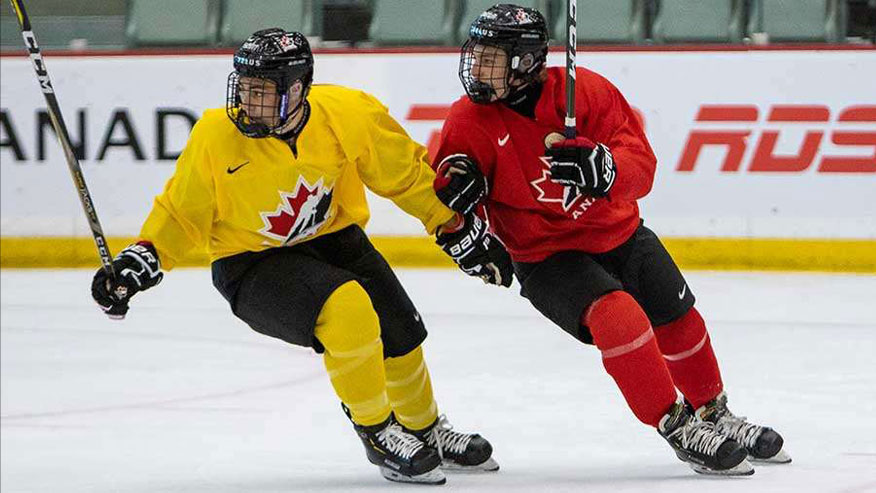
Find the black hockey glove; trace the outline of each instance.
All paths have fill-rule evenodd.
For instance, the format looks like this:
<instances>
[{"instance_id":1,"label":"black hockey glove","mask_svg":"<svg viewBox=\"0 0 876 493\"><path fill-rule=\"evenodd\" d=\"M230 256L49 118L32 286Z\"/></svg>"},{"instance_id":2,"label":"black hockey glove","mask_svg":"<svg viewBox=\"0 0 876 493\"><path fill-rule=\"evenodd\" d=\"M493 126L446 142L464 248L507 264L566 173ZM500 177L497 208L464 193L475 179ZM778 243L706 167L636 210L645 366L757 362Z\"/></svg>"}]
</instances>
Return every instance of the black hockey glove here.
<instances>
[{"instance_id":1,"label":"black hockey glove","mask_svg":"<svg viewBox=\"0 0 876 493\"><path fill-rule=\"evenodd\" d=\"M606 197L615 181L616 175L616 169L610 149L603 144L596 144L582 136L575 139L564 140L554 144L546 153L551 162L550 171L552 181L558 183L579 188L582 194L597 197Z\"/></svg>"},{"instance_id":2,"label":"black hockey glove","mask_svg":"<svg viewBox=\"0 0 876 493\"><path fill-rule=\"evenodd\" d=\"M473 160L464 154L454 154L446 157L440 162L436 170L436 177L433 185L439 200L454 211L464 214L472 212L479 203L488 193L488 184L486 178Z\"/></svg>"},{"instance_id":3,"label":"black hockey glove","mask_svg":"<svg viewBox=\"0 0 876 493\"><path fill-rule=\"evenodd\" d=\"M152 244L147 242L141 242L128 246L117 255L113 261L116 278L112 280L103 268L99 269L93 278L92 287L92 297L106 314L112 319L123 319L128 311L128 303L131 297L138 292L145 290L159 283L163 277L157 252Z\"/></svg>"},{"instance_id":4,"label":"black hockey glove","mask_svg":"<svg viewBox=\"0 0 876 493\"><path fill-rule=\"evenodd\" d=\"M491 234L487 230L486 223L473 213L462 216L463 223L460 228L452 232L440 232L437 236L437 243L467 275L480 277L485 283L510 287L512 280L513 269L510 257L502 244Z\"/></svg>"}]
</instances>

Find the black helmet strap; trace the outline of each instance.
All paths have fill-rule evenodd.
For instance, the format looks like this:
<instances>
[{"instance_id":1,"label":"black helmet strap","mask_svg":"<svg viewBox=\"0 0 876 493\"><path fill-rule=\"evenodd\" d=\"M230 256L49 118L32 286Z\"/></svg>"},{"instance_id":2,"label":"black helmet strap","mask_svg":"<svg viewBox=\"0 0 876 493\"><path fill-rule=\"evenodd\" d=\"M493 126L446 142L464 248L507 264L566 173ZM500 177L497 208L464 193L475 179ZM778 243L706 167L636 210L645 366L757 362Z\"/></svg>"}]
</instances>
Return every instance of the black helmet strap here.
<instances>
[{"instance_id":1,"label":"black helmet strap","mask_svg":"<svg viewBox=\"0 0 876 493\"><path fill-rule=\"evenodd\" d=\"M302 131L309 119L311 111L310 104L303 95L300 102L293 111L289 113L290 117L301 111L303 116L301 118L291 129L281 132L274 131L274 136L282 140L288 141L296 138Z\"/></svg>"}]
</instances>

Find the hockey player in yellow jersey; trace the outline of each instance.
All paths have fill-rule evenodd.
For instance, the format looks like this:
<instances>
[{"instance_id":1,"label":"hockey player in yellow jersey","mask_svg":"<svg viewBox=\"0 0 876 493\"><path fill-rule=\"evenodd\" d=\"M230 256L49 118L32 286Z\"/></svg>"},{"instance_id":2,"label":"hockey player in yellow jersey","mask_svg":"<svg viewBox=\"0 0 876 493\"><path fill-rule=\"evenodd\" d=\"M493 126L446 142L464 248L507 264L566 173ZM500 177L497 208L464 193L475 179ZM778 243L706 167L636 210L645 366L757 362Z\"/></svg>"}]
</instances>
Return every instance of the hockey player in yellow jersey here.
<instances>
[{"instance_id":1,"label":"hockey player in yellow jersey","mask_svg":"<svg viewBox=\"0 0 876 493\"><path fill-rule=\"evenodd\" d=\"M116 279L99 269L92 284L92 296L110 317L124 318L132 295L160 283L164 273L195 249L209 250L214 285L228 301L234 314L261 333L321 352L332 385L365 448L368 459L379 467L385 478L395 481L444 484L443 469L498 470L490 445L481 435L456 432L438 412L421 346L427 334L418 312L382 256L375 250L362 230L369 216L362 183L422 221L426 229L466 272L493 284L510 285L511 260L475 215L456 215L436 198L425 148L411 140L378 100L360 91L337 86L313 85L313 58L305 36L275 28L256 32L234 53L234 71L228 76L226 108L207 110L194 127L174 172L141 229L139 241L122 251L114 260Z\"/></svg>"}]
</instances>

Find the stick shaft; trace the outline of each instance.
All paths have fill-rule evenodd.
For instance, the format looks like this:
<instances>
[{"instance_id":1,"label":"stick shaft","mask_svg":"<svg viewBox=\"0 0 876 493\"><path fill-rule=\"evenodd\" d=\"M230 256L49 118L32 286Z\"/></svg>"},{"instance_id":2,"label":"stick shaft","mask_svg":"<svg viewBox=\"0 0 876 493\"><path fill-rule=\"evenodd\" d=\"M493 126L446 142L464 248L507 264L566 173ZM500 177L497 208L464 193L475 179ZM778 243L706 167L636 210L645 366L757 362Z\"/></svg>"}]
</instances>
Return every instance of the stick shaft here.
<instances>
[{"instance_id":1,"label":"stick shaft","mask_svg":"<svg viewBox=\"0 0 876 493\"><path fill-rule=\"evenodd\" d=\"M567 11L567 20L566 25L567 29L566 50L566 107L565 130L564 134L567 139L574 139L576 134L575 100L576 64L577 24L577 0L568 0Z\"/></svg>"},{"instance_id":2,"label":"stick shaft","mask_svg":"<svg viewBox=\"0 0 876 493\"><path fill-rule=\"evenodd\" d=\"M116 277L112 264L112 258L78 160L71 145L69 135L50 79L22 0L10 0L17 16L24 43L34 67L40 88L46 100L48 113L57 137L65 155L67 164L78 192L79 199L88 220L103 267L111 277Z\"/></svg>"}]
</instances>

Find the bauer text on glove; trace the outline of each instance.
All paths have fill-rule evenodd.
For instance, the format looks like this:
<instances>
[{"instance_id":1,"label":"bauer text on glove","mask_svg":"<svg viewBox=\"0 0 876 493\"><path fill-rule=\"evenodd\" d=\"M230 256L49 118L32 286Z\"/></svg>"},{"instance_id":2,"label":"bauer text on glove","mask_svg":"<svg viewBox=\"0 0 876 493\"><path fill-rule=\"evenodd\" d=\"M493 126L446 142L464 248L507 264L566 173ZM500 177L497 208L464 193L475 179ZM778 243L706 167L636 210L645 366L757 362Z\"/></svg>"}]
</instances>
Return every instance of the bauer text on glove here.
<instances>
[{"instance_id":1,"label":"bauer text on glove","mask_svg":"<svg viewBox=\"0 0 876 493\"><path fill-rule=\"evenodd\" d=\"M487 230L486 223L473 213L462 216L462 224L458 229L451 231L441 231L437 236L437 243L454 261L461 269L469 275L481 278L485 283L499 285L507 287L511 286L513 269L510 257L502 244L491 234Z\"/></svg>"}]
</instances>

